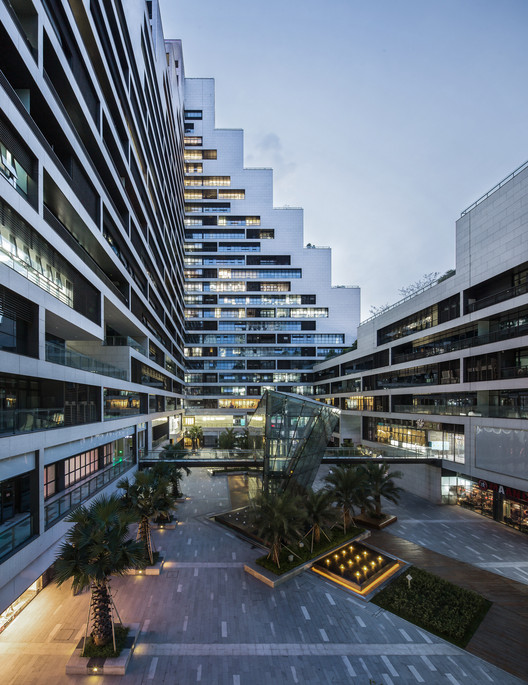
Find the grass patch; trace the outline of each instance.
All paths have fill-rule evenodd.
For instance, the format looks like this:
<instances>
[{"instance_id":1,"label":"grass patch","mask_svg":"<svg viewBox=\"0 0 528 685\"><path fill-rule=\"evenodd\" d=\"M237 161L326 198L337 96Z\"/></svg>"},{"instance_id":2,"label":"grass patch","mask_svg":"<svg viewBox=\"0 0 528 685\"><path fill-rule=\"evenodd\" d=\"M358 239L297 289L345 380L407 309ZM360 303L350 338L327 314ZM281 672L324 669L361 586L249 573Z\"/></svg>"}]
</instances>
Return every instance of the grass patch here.
<instances>
[{"instance_id":1,"label":"grass patch","mask_svg":"<svg viewBox=\"0 0 528 685\"><path fill-rule=\"evenodd\" d=\"M127 638L129 632L129 628L118 625L115 625L116 652L114 651L113 642L103 646L98 646L94 644L92 636L88 636L83 654L83 657L89 658L94 657L108 657L113 658L118 657L125 646Z\"/></svg>"},{"instance_id":2,"label":"grass patch","mask_svg":"<svg viewBox=\"0 0 528 685\"><path fill-rule=\"evenodd\" d=\"M257 564L277 575L281 575L321 555L334 548L351 540L364 531L363 528L350 527L345 535L342 530L336 528L327 532L331 541L329 541L322 535L319 544L314 544L313 553L310 549L311 541L307 538L304 542L304 546L290 545L290 549L298 556L294 556L293 561L289 561L288 557L291 553L287 550L283 548L279 556L280 564L280 568L266 555L256 559Z\"/></svg>"},{"instance_id":3,"label":"grass patch","mask_svg":"<svg viewBox=\"0 0 528 685\"><path fill-rule=\"evenodd\" d=\"M401 575L371 600L375 604L428 631L461 647L465 647L480 624L491 605L489 601L476 593L457 586L441 578L416 567L412 567L409 571L412 577L410 590L405 575Z\"/></svg>"}]
</instances>

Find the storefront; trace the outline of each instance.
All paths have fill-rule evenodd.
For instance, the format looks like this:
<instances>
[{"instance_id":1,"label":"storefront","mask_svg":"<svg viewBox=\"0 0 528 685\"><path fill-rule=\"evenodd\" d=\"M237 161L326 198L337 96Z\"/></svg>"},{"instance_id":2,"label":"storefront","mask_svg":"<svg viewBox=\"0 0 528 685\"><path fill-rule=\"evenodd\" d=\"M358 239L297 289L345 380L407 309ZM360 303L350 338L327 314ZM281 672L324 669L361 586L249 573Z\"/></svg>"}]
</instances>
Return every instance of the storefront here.
<instances>
[{"instance_id":1,"label":"storefront","mask_svg":"<svg viewBox=\"0 0 528 685\"><path fill-rule=\"evenodd\" d=\"M483 479L477 479L455 474L446 471L442 477L442 503L456 504L470 509L484 516L488 517L524 532L528 533L528 492Z\"/></svg>"}]
</instances>

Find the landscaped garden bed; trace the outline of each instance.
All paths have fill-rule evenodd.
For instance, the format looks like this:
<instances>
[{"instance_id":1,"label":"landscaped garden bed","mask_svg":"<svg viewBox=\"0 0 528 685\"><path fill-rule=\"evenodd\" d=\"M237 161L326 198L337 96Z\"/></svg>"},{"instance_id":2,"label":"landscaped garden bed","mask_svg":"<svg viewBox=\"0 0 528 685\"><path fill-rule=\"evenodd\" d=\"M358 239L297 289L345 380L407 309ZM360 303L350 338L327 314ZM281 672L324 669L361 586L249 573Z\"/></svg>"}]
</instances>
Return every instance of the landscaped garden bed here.
<instances>
[{"instance_id":1,"label":"landscaped garden bed","mask_svg":"<svg viewBox=\"0 0 528 685\"><path fill-rule=\"evenodd\" d=\"M281 575L290 571L301 565L302 565L349 541L351 541L364 532L363 528L350 527L345 534L342 529L336 527L328 532L329 539L323 536L318 544L315 544L312 553L309 542L303 542L301 548L299 544L293 545L288 549L283 547L279 555L280 567L278 567L268 554L256 559L257 564L277 575Z\"/></svg>"},{"instance_id":2,"label":"landscaped garden bed","mask_svg":"<svg viewBox=\"0 0 528 685\"><path fill-rule=\"evenodd\" d=\"M465 647L480 624L492 603L478 594L455 585L441 578L416 567L411 567L408 573L399 577L372 599L373 603L428 631L461 647ZM410 574L411 580L407 580Z\"/></svg>"}]
</instances>

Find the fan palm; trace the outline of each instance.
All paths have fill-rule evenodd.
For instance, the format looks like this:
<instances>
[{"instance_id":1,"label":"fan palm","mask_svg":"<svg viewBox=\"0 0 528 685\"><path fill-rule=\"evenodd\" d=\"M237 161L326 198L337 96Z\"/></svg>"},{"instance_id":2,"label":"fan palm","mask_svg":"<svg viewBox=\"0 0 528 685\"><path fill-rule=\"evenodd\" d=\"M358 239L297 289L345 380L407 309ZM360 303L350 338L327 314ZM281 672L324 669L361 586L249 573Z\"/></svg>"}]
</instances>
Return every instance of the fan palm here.
<instances>
[{"instance_id":1,"label":"fan palm","mask_svg":"<svg viewBox=\"0 0 528 685\"><path fill-rule=\"evenodd\" d=\"M120 480L117 484L118 488L123 489L122 506L129 511L139 523L137 537L143 544L145 557L150 564L154 564L154 559L151 532L150 519L154 517L166 517L170 515L170 510L176 505L175 498L169 491L169 481L164 478L160 478L151 470L146 471L136 471L133 483L126 478Z\"/></svg>"},{"instance_id":2,"label":"fan palm","mask_svg":"<svg viewBox=\"0 0 528 685\"><path fill-rule=\"evenodd\" d=\"M251 503L249 513L249 520L254 527L258 536L262 538L264 542L270 546L269 556L280 567L279 557L282 546L290 543L295 539L300 539L302 534L301 529L305 516L300 499L292 496L288 493L272 494L261 492Z\"/></svg>"},{"instance_id":3,"label":"fan palm","mask_svg":"<svg viewBox=\"0 0 528 685\"><path fill-rule=\"evenodd\" d=\"M390 472L388 464L381 464L373 462L368 462L360 467L365 474L367 491L372 498L374 505L374 513L377 518L382 517L381 502L382 496L395 504L398 503L402 490L403 489L395 485L394 478L401 478L403 474L398 471Z\"/></svg>"},{"instance_id":4,"label":"fan palm","mask_svg":"<svg viewBox=\"0 0 528 685\"><path fill-rule=\"evenodd\" d=\"M303 500L303 504L306 514L306 521L311 527L307 534L311 534L311 551L313 552L314 541L319 544L322 531L324 534L324 528L329 526L334 523L336 517L336 513L332 503L332 494L327 490L320 490L316 492L312 491L307 492Z\"/></svg>"},{"instance_id":5,"label":"fan palm","mask_svg":"<svg viewBox=\"0 0 528 685\"><path fill-rule=\"evenodd\" d=\"M128 538L128 526L132 520L123 509L120 498L115 495L109 497L103 495L94 500L88 507L81 506L72 512L65 520L75 525L67 532L65 541L61 544L59 554L55 562L56 581L59 586L71 578L74 592L78 592L87 587L91 587L90 614L88 620L93 619L92 638L96 645L107 645L113 638L112 600L110 592L109 581L111 575L124 575L131 569L144 566L144 561L142 545Z\"/></svg>"},{"instance_id":6,"label":"fan palm","mask_svg":"<svg viewBox=\"0 0 528 685\"><path fill-rule=\"evenodd\" d=\"M190 469L184 466L183 468L176 466L176 465L161 461L154 465L151 469L158 479L166 479L169 483L169 489L176 499L182 496L180 483L183 479L183 473L185 470L187 477L191 473Z\"/></svg>"},{"instance_id":7,"label":"fan palm","mask_svg":"<svg viewBox=\"0 0 528 685\"><path fill-rule=\"evenodd\" d=\"M328 489L334 502L342 508L343 516L343 527L345 534L347 526L353 519L354 511L354 507L360 508L365 505L366 495L365 489L366 483L366 473L357 467L345 466L339 466L325 477Z\"/></svg>"},{"instance_id":8,"label":"fan palm","mask_svg":"<svg viewBox=\"0 0 528 685\"><path fill-rule=\"evenodd\" d=\"M191 425L185 432L185 437L190 438L192 443L192 450L197 449L200 445L203 439L203 428L199 425Z\"/></svg>"}]
</instances>

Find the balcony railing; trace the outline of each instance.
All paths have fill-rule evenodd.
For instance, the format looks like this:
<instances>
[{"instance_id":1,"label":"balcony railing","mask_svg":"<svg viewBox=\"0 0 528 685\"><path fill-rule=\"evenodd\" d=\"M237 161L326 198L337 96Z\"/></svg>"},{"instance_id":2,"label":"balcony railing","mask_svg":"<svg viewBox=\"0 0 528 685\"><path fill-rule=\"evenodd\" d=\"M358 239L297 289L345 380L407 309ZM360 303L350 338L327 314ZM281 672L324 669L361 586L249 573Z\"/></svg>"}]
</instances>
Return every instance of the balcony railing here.
<instances>
[{"instance_id":1,"label":"balcony railing","mask_svg":"<svg viewBox=\"0 0 528 685\"><path fill-rule=\"evenodd\" d=\"M33 535L33 517L29 514L12 524L4 530L0 530L0 560L9 555Z\"/></svg>"},{"instance_id":2,"label":"balcony railing","mask_svg":"<svg viewBox=\"0 0 528 685\"><path fill-rule=\"evenodd\" d=\"M528 418L528 407L514 407L487 405L455 406L444 405L395 405L393 408L393 413L406 413L417 414L440 415L497 418L524 419Z\"/></svg>"},{"instance_id":3,"label":"balcony railing","mask_svg":"<svg viewBox=\"0 0 528 685\"><path fill-rule=\"evenodd\" d=\"M45 529L47 529L56 523L71 511L87 500L134 465L133 460L128 459L118 461L74 488L57 497L45 505L44 509L45 519Z\"/></svg>"},{"instance_id":4,"label":"balcony railing","mask_svg":"<svg viewBox=\"0 0 528 685\"><path fill-rule=\"evenodd\" d=\"M64 407L59 408L48 408L44 409L40 408L24 409L4 409L0 410L0 435L25 433L62 427L65 425L65 416Z\"/></svg>"},{"instance_id":5,"label":"balcony railing","mask_svg":"<svg viewBox=\"0 0 528 685\"><path fill-rule=\"evenodd\" d=\"M126 346L130 347L148 358L148 354L146 345L142 345L132 338L128 336L107 336L104 341L104 345L108 346L112 346L121 347Z\"/></svg>"},{"instance_id":6,"label":"balcony railing","mask_svg":"<svg viewBox=\"0 0 528 685\"><path fill-rule=\"evenodd\" d=\"M452 352L467 348L479 346L513 338L522 336L528 334L528 324L513 325L503 330L481 335L477 335L454 341L438 341L438 344L409 353L394 354L392 361L393 365L418 359Z\"/></svg>"},{"instance_id":7,"label":"balcony railing","mask_svg":"<svg viewBox=\"0 0 528 685\"><path fill-rule=\"evenodd\" d=\"M128 375L127 371L101 361L76 351L62 347L47 340L46 345L46 360L50 362L90 372L112 377L121 380L128 380Z\"/></svg>"},{"instance_id":8,"label":"balcony railing","mask_svg":"<svg viewBox=\"0 0 528 685\"><path fill-rule=\"evenodd\" d=\"M480 299L468 304L466 308L468 313L474 312L493 305L527 293L528 291L528 283L524 283L519 285Z\"/></svg>"}]
</instances>

